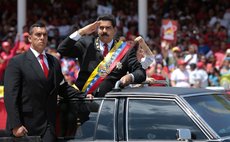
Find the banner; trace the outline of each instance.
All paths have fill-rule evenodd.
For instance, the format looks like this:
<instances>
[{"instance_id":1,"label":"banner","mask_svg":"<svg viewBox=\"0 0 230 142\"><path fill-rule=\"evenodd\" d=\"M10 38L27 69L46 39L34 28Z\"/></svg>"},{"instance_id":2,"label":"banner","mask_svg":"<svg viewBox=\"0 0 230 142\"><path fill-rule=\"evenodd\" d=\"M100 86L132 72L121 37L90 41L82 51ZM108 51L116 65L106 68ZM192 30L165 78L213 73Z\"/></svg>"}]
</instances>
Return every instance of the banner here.
<instances>
[{"instance_id":1,"label":"banner","mask_svg":"<svg viewBox=\"0 0 230 142\"><path fill-rule=\"evenodd\" d=\"M98 5L97 10L97 14L99 15L108 14L112 14L112 8L101 5Z\"/></svg>"},{"instance_id":2,"label":"banner","mask_svg":"<svg viewBox=\"0 0 230 142\"><path fill-rule=\"evenodd\" d=\"M172 41L170 42L176 42L177 40L177 33L178 25L178 21L174 20L167 19L163 19L162 21L162 25L161 29L162 37L161 36L162 40Z\"/></svg>"}]
</instances>

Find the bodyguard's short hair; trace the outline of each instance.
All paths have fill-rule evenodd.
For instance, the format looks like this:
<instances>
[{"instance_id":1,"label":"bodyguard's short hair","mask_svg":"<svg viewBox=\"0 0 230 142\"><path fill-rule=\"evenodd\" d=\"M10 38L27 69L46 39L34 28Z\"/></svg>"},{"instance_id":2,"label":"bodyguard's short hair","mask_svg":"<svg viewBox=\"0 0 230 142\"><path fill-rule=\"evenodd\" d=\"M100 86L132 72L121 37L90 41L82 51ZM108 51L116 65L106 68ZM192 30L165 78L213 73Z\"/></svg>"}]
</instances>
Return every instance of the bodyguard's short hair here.
<instances>
[{"instance_id":1,"label":"bodyguard's short hair","mask_svg":"<svg viewBox=\"0 0 230 142\"><path fill-rule=\"evenodd\" d=\"M116 25L116 21L114 16L109 14L105 14L107 15L102 15L97 18L97 21L103 20L104 21L110 21L111 22L113 27L117 26Z\"/></svg>"},{"instance_id":2,"label":"bodyguard's short hair","mask_svg":"<svg viewBox=\"0 0 230 142\"><path fill-rule=\"evenodd\" d=\"M38 27L45 28L47 26L45 24L41 23L36 23L32 25L31 24L29 31L30 36L31 35L33 31L33 28Z\"/></svg>"}]
</instances>

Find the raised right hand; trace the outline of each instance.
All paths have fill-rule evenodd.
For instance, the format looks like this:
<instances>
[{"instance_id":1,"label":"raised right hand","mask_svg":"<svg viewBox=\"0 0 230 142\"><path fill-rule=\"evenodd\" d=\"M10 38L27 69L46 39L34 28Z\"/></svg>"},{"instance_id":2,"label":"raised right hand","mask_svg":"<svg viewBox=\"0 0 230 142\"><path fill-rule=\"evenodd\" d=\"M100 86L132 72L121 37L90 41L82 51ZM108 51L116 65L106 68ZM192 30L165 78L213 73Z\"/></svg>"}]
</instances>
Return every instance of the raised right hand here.
<instances>
[{"instance_id":1,"label":"raised right hand","mask_svg":"<svg viewBox=\"0 0 230 142\"><path fill-rule=\"evenodd\" d=\"M94 30L95 32L100 23L101 22L97 21L95 22L90 24L78 30L78 31L81 36L90 34L94 32Z\"/></svg>"},{"instance_id":2,"label":"raised right hand","mask_svg":"<svg viewBox=\"0 0 230 142\"><path fill-rule=\"evenodd\" d=\"M20 137L25 136L28 132L28 131L23 125L15 128L13 128L12 132L13 130L13 135L16 137Z\"/></svg>"}]
</instances>

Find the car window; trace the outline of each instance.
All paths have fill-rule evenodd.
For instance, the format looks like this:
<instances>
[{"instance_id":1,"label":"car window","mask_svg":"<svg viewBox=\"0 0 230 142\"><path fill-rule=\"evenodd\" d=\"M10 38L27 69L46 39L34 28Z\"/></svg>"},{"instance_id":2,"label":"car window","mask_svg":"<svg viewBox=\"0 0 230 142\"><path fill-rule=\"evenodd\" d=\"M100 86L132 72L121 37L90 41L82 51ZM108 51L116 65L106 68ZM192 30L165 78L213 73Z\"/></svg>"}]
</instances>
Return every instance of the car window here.
<instances>
[{"instance_id":1,"label":"car window","mask_svg":"<svg viewBox=\"0 0 230 142\"><path fill-rule=\"evenodd\" d=\"M176 140L176 135L177 129L182 128L186 128L191 130L192 134L192 139L206 139L206 137L185 113L174 101L166 100L141 99L129 99L128 104L128 139L131 140Z\"/></svg>"},{"instance_id":2,"label":"car window","mask_svg":"<svg viewBox=\"0 0 230 142\"><path fill-rule=\"evenodd\" d=\"M195 110L204 120L217 134L222 137L230 135L230 96L229 94L223 95L213 94L211 95L203 95L197 96L185 97L185 99Z\"/></svg>"},{"instance_id":3,"label":"car window","mask_svg":"<svg viewBox=\"0 0 230 142\"><path fill-rule=\"evenodd\" d=\"M109 99L105 99L103 102L99 116L98 120L98 124L96 132L96 135L95 139L106 140L114 140L114 120L115 114L114 110L115 106L115 101L114 99L110 100Z\"/></svg>"},{"instance_id":4,"label":"car window","mask_svg":"<svg viewBox=\"0 0 230 142\"><path fill-rule=\"evenodd\" d=\"M57 131L58 139L74 139L89 140L93 140L93 136L94 138L96 124L99 110L102 100L98 99L99 100L89 101L82 100L67 102L60 102L58 108L59 108L58 115L59 116L57 122Z\"/></svg>"}]
</instances>

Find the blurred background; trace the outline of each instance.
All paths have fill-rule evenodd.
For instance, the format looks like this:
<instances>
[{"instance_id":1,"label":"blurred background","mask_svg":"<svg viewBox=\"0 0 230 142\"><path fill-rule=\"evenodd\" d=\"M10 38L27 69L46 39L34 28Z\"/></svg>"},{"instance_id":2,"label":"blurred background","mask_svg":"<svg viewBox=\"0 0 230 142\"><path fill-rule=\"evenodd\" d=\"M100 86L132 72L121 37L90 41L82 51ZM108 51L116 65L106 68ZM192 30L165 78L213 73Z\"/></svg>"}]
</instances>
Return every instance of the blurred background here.
<instances>
[{"instance_id":1,"label":"blurred background","mask_svg":"<svg viewBox=\"0 0 230 142\"><path fill-rule=\"evenodd\" d=\"M191 87L196 86L196 77L191 73L193 68L196 70L201 69L208 75L204 79L206 86L224 86L228 89L230 82L230 4L228 0L136 0L129 1L121 0L0 0L0 40L1 44L0 53L0 82L2 83L4 79L3 76L5 68L9 59L18 54L22 53L27 50L30 46L27 39L28 35L28 29L30 25L36 22L42 22L47 25L48 33L48 41L47 51L51 54L55 55L57 47L62 40L74 31L95 21L98 15L105 13L113 14L116 18L117 26L117 38L124 40L132 40L139 35L143 36L149 47L153 53L155 60L147 70L150 76L157 73L164 76L171 85L171 75L174 70L179 67L178 59L186 61L186 69L189 73L188 81ZM78 74L79 68L77 59L72 59L62 58L60 60L63 68L63 72L70 84L74 82Z\"/></svg>"}]
</instances>

